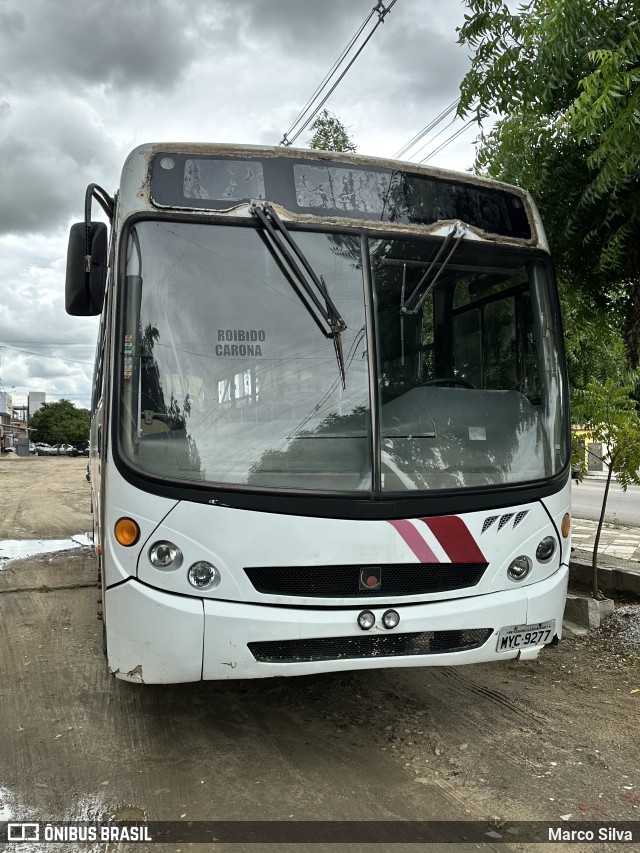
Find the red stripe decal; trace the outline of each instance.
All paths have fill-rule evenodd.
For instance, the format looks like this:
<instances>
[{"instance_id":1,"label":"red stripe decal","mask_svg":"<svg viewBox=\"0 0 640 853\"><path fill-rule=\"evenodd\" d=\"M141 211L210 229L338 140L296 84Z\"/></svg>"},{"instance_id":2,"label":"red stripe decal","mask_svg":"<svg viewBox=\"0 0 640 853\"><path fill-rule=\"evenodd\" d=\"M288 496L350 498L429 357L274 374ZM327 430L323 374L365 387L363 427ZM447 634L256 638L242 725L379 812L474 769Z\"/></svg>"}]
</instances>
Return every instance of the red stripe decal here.
<instances>
[{"instance_id":1,"label":"red stripe decal","mask_svg":"<svg viewBox=\"0 0 640 853\"><path fill-rule=\"evenodd\" d=\"M407 520L390 520L389 522L396 530L420 562L429 563L439 563L440 561L436 556L411 522Z\"/></svg>"},{"instance_id":2,"label":"red stripe decal","mask_svg":"<svg viewBox=\"0 0 640 853\"><path fill-rule=\"evenodd\" d=\"M487 562L484 556L463 520L457 516L445 516L419 519L429 528L448 555L452 562L469 563Z\"/></svg>"}]
</instances>

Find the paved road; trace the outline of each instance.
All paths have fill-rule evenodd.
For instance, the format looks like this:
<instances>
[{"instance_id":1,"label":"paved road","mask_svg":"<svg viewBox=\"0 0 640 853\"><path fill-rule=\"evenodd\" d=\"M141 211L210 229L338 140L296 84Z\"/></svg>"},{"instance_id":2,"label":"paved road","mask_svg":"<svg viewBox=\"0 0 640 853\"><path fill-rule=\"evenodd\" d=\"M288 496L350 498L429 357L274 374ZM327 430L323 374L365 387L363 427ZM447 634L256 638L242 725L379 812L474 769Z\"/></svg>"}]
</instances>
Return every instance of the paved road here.
<instances>
[{"instance_id":1,"label":"paved road","mask_svg":"<svg viewBox=\"0 0 640 853\"><path fill-rule=\"evenodd\" d=\"M640 486L631 485L625 494L617 482L612 482L607 502L606 520L611 523L631 527L640 527ZM581 483L573 483L572 492L572 514L574 518L598 520L601 510L605 484L604 478L594 478L588 477Z\"/></svg>"}]
</instances>

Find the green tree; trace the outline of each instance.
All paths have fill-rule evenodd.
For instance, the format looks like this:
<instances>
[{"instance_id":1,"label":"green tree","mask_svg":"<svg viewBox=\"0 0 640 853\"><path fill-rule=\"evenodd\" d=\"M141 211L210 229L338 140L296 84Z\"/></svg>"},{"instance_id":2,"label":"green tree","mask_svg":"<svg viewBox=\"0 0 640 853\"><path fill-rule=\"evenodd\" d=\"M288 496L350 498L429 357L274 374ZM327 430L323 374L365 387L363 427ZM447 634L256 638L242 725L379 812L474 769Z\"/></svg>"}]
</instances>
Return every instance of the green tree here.
<instances>
[{"instance_id":1,"label":"green tree","mask_svg":"<svg viewBox=\"0 0 640 853\"><path fill-rule=\"evenodd\" d=\"M640 484L640 418L631 395L638 381L636 375L630 373L624 383L609 378L602 382L595 380L590 381L585 389L574 392L573 409L574 421L590 433L592 441L601 444L603 450L601 460L607 469L607 476L592 558L592 590L595 598L602 598L598 585L598 550L611 480L614 473L624 492L631 483Z\"/></svg>"},{"instance_id":2,"label":"green tree","mask_svg":"<svg viewBox=\"0 0 640 853\"><path fill-rule=\"evenodd\" d=\"M89 410L75 407L72 402L63 399L56 402L43 404L41 408L33 414L30 420L30 426L33 430L32 437L39 441L45 442L53 445L63 443L78 442L89 438L90 414Z\"/></svg>"},{"instance_id":3,"label":"green tree","mask_svg":"<svg viewBox=\"0 0 640 853\"><path fill-rule=\"evenodd\" d=\"M342 152L356 152L356 146L351 139L345 127L335 115L324 109L318 116L310 127L313 134L309 144L312 149Z\"/></svg>"},{"instance_id":4,"label":"green tree","mask_svg":"<svg viewBox=\"0 0 640 853\"><path fill-rule=\"evenodd\" d=\"M494 177L524 186L533 193L541 209L562 283L568 296L579 292L588 298L590 313L620 313L628 368L637 368L640 356L640 150L637 140L640 129L640 17L637 0L530 0L515 13L501 0L465 0L469 10L458 39L473 50L472 65L461 85L460 116L472 115L480 123L492 113L499 117L492 130L480 139L476 168Z\"/></svg>"}]
</instances>

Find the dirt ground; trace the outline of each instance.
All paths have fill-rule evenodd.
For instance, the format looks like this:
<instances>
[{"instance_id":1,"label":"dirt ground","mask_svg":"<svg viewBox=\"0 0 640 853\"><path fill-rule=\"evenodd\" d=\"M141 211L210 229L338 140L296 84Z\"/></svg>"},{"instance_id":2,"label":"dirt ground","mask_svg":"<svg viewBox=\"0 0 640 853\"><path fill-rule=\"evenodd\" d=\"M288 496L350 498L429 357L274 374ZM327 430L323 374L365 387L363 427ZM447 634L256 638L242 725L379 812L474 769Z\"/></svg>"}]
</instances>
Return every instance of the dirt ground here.
<instances>
[{"instance_id":1,"label":"dirt ground","mask_svg":"<svg viewBox=\"0 0 640 853\"><path fill-rule=\"evenodd\" d=\"M133 685L109 677L101 651L101 624L96 617L95 563L89 549L0 565L0 820L98 820L107 818L165 820L477 820L497 829L509 842L482 845L484 849L541 851L546 847L517 841L520 822L589 820L607 826L616 821L638 821L635 839L640 838L640 605L620 603L613 618L598 633L563 640L532 662L510 662L472 667L383 670L282 679L169 686ZM0 462L0 539L70 535L91 529L84 459L37 458ZM276 849L275 845L148 845L154 851ZM308 844L287 847L296 851L333 849L364 850L366 845ZM554 849L618 850L622 845L554 844ZM384 844L377 849L416 851L425 845ZM446 849L478 849L462 842ZM112 845L94 850L127 850ZM147 844L129 847L142 853ZM35 853L37 844L21 845ZM42 849L76 850L72 846Z\"/></svg>"},{"instance_id":2,"label":"dirt ground","mask_svg":"<svg viewBox=\"0 0 640 853\"><path fill-rule=\"evenodd\" d=\"M85 477L87 459L81 457L51 456L18 457L12 453L0 458L0 540L52 538L59 539L90 530L92 526L90 511L90 487Z\"/></svg>"}]
</instances>

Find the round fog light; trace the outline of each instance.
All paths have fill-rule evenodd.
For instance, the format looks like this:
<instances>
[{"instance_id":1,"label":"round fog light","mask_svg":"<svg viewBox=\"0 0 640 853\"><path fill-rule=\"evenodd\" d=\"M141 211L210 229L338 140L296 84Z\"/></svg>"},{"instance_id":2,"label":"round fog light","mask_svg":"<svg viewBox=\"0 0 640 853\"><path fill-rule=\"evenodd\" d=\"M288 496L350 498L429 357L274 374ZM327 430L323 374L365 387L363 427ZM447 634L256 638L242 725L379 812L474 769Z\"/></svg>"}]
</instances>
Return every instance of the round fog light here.
<instances>
[{"instance_id":1,"label":"round fog light","mask_svg":"<svg viewBox=\"0 0 640 853\"><path fill-rule=\"evenodd\" d=\"M516 581L520 581L526 578L531 569L531 562L527 556L521 555L514 559L507 569L507 574L510 579Z\"/></svg>"},{"instance_id":2,"label":"round fog light","mask_svg":"<svg viewBox=\"0 0 640 853\"><path fill-rule=\"evenodd\" d=\"M360 628L364 630L368 630L374 626L375 622L375 615L370 610L366 610L361 612L358 616L357 620Z\"/></svg>"},{"instance_id":3,"label":"round fog light","mask_svg":"<svg viewBox=\"0 0 640 853\"><path fill-rule=\"evenodd\" d=\"M192 565L188 570L187 577L190 584L197 589L209 589L216 588L219 584L221 579L219 571L211 564L205 561L198 561Z\"/></svg>"},{"instance_id":4,"label":"round fog light","mask_svg":"<svg viewBox=\"0 0 640 853\"><path fill-rule=\"evenodd\" d=\"M165 569L170 568L175 569L179 568L182 563L183 555L179 548L173 543L169 541L158 541L151 546L148 553L149 559L153 566L160 569Z\"/></svg>"},{"instance_id":5,"label":"round fog light","mask_svg":"<svg viewBox=\"0 0 640 853\"><path fill-rule=\"evenodd\" d=\"M539 544L536 551L536 558L542 562L549 560L553 555L555 551L556 543L554 538L550 536L543 538Z\"/></svg>"},{"instance_id":6,"label":"round fog light","mask_svg":"<svg viewBox=\"0 0 640 853\"><path fill-rule=\"evenodd\" d=\"M394 610L389 609L385 612L382 617L382 621L385 628L390 629L395 628L399 624L400 618L399 614Z\"/></svg>"}]
</instances>

